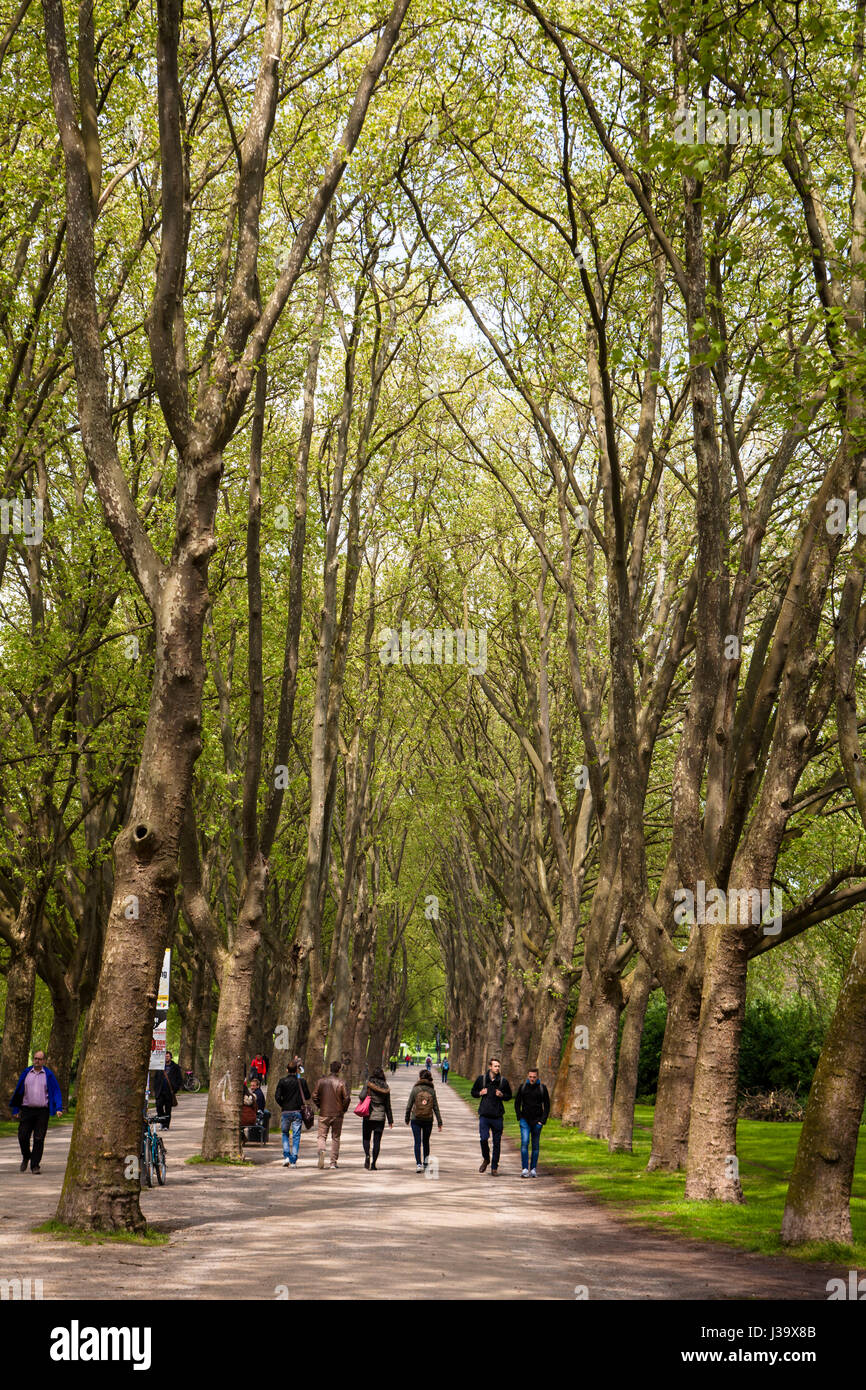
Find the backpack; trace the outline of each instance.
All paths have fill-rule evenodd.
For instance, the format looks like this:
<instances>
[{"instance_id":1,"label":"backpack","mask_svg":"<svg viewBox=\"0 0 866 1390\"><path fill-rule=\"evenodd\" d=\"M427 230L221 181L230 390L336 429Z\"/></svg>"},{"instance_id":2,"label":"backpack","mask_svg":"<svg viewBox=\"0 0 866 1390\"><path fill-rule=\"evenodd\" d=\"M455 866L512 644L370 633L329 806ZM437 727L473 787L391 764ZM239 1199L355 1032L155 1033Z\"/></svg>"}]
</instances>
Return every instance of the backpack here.
<instances>
[{"instance_id":1,"label":"backpack","mask_svg":"<svg viewBox=\"0 0 866 1390\"><path fill-rule=\"evenodd\" d=\"M416 1094L414 1105L414 1118L419 1122L425 1122L432 1119L434 1114L433 1099L433 1094L431 1090L424 1088L419 1088Z\"/></svg>"}]
</instances>

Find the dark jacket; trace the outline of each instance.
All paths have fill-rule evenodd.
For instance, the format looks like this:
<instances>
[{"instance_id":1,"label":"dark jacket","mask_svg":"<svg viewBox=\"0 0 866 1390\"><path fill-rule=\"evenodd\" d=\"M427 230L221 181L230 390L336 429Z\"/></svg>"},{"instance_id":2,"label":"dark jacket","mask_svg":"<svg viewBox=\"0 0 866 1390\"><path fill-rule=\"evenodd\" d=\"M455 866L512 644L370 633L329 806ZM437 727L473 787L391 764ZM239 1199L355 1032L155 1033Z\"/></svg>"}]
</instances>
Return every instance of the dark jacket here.
<instances>
[{"instance_id":1,"label":"dark jacket","mask_svg":"<svg viewBox=\"0 0 866 1390\"><path fill-rule=\"evenodd\" d=\"M510 1083L500 1074L495 1078L488 1072L476 1078L471 1091L472 1097L478 1098L482 1089L487 1088L487 1095L481 1097L478 1113L479 1117L490 1118L502 1118L504 1114L504 1104L512 1098ZM497 1089L502 1093L500 1098L494 1094Z\"/></svg>"},{"instance_id":2,"label":"dark jacket","mask_svg":"<svg viewBox=\"0 0 866 1390\"><path fill-rule=\"evenodd\" d=\"M311 1097L314 1104L318 1107L320 1114L323 1118L335 1118L345 1113L349 1106L350 1100L350 1095L340 1076L329 1073L318 1081Z\"/></svg>"},{"instance_id":3,"label":"dark jacket","mask_svg":"<svg viewBox=\"0 0 866 1390\"><path fill-rule=\"evenodd\" d=\"M178 1092L183 1087L183 1074L178 1064L173 1061L165 1066L165 1073L174 1092Z\"/></svg>"},{"instance_id":4,"label":"dark jacket","mask_svg":"<svg viewBox=\"0 0 866 1390\"><path fill-rule=\"evenodd\" d=\"M43 1070L46 1076L47 1083L49 1116L53 1116L62 1110L62 1094L56 1076L50 1068L43 1066ZM17 1114L23 1102L25 1078L32 1069L32 1066L27 1066L21 1073L10 1101L10 1109L13 1115Z\"/></svg>"},{"instance_id":5,"label":"dark jacket","mask_svg":"<svg viewBox=\"0 0 866 1390\"><path fill-rule=\"evenodd\" d=\"M532 1085L527 1079L518 1089L515 1095L515 1115L519 1121L521 1117L531 1124L546 1123L550 1114L550 1099L548 1090L545 1084L538 1081Z\"/></svg>"},{"instance_id":6,"label":"dark jacket","mask_svg":"<svg viewBox=\"0 0 866 1390\"><path fill-rule=\"evenodd\" d=\"M300 1112L304 1101L310 1099L310 1091L305 1079L296 1075L286 1075L278 1082L275 1092L275 1104L283 1111L291 1111Z\"/></svg>"},{"instance_id":7,"label":"dark jacket","mask_svg":"<svg viewBox=\"0 0 866 1390\"><path fill-rule=\"evenodd\" d=\"M426 1082L418 1082L413 1088L409 1096L406 1109L405 1118L407 1123L412 1119L417 1118L414 1112L417 1094L421 1091L431 1092L433 1100L433 1109L438 1125L442 1126L442 1120L438 1105L434 1084Z\"/></svg>"},{"instance_id":8,"label":"dark jacket","mask_svg":"<svg viewBox=\"0 0 866 1390\"><path fill-rule=\"evenodd\" d=\"M165 1071L159 1070L154 1073L154 1097L157 1102L173 1107L179 1104L174 1090Z\"/></svg>"},{"instance_id":9,"label":"dark jacket","mask_svg":"<svg viewBox=\"0 0 866 1390\"><path fill-rule=\"evenodd\" d=\"M359 1098L359 1104L369 1094L371 1101L371 1106L367 1118L372 1122L384 1122L387 1118L388 1124L393 1124L393 1118L390 1093L390 1088L385 1084L369 1080L362 1088Z\"/></svg>"}]
</instances>

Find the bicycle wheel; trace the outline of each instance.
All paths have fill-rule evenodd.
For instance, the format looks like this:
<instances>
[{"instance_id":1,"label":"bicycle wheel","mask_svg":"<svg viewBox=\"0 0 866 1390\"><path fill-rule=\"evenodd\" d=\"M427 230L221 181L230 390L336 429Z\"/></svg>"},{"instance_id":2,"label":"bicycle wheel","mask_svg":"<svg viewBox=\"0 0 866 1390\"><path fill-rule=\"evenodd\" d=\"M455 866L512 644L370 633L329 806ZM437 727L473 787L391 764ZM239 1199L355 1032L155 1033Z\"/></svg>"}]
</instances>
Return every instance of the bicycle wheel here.
<instances>
[{"instance_id":1,"label":"bicycle wheel","mask_svg":"<svg viewBox=\"0 0 866 1390\"><path fill-rule=\"evenodd\" d=\"M167 1164L165 1147L161 1137L155 1136L155 1147L154 1164L157 1181L160 1186L164 1185L166 1180Z\"/></svg>"},{"instance_id":2,"label":"bicycle wheel","mask_svg":"<svg viewBox=\"0 0 866 1390\"><path fill-rule=\"evenodd\" d=\"M187 1091L194 1092L198 1092L201 1087L201 1081L196 1075L189 1075L184 1082L184 1086Z\"/></svg>"},{"instance_id":3,"label":"bicycle wheel","mask_svg":"<svg viewBox=\"0 0 866 1390\"><path fill-rule=\"evenodd\" d=\"M153 1187L153 1166L150 1133L148 1130L143 1146L142 1169L142 1179L144 1184L148 1187Z\"/></svg>"}]
</instances>

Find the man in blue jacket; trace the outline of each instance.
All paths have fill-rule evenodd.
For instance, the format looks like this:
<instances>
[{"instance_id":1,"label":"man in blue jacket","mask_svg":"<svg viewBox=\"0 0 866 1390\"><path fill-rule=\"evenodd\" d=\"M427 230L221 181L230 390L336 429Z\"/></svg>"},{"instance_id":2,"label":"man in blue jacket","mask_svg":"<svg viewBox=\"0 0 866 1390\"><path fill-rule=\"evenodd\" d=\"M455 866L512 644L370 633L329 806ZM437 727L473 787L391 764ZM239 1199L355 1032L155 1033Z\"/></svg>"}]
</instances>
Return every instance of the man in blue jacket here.
<instances>
[{"instance_id":1,"label":"man in blue jacket","mask_svg":"<svg viewBox=\"0 0 866 1390\"><path fill-rule=\"evenodd\" d=\"M22 1072L10 1101L10 1108L14 1116L20 1112L18 1138L22 1156L20 1171L25 1172L29 1164L33 1173L39 1173L49 1116L62 1115L62 1094L56 1076L45 1064L44 1052L40 1050L34 1053L33 1064Z\"/></svg>"}]
</instances>

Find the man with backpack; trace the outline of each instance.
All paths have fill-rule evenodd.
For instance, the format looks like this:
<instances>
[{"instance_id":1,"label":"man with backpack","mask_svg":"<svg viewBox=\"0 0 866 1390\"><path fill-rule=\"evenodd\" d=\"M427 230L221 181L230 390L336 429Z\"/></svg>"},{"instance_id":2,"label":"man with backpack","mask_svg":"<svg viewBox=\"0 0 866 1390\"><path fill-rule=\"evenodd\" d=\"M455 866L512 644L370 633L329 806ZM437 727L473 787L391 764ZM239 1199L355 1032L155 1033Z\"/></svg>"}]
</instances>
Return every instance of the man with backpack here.
<instances>
[{"instance_id":1,"label":"man with backpack","mask_svg":"<svg viewBox=\"0 0 866 1390\"><path fill-rule=\"evenodd\" d=\"M501 1141L504 1124L504 1104L512 1099L510 1083L502 1076L499 1058L490 1058L486 1073L477 1077L471 1091L472 1098L480 1098L479 1114L479 1132L482 1160L479 1170L482 1174L490 1166L492 1176L498 1175ZM492 1165L489 1139L492 1133L493 1139Z\"/></svg>"},{"instance_id":2,"label":"man with backpack","mask_svg":"<svg viewBox=\"0 0 866 1390\"><path fill-rule=\"evenodd\" d=\"M436 1097L431 1071L425 1068L420 1072L419 1079L409 1095L405 1116L405 1122L412 1127L416 1165L416 1172L422 1172L429 1166L430 1140L434 1115L437 1121L439 1132L442 1130L443 1124Z\"/></svg>"},{"instance_id":3,"label":"man with backpack","mask_svg":"<svg viewBox=\"0 0 866 1390\"><path fill-rule=\"evenodd\" d=\"M538 1069L534 1067L528 1070L526 1081L519 1087L515 1097L515 1114L519 1121L521 1133L521 1155L522 1177L537 1177L537 1164L539 1152L541 1131L550 1114L550 1099L547 1086L540 1082ZM531 1142L531 1163L529 1157L530 1138Z\"/></svg>"}]
</instances>

